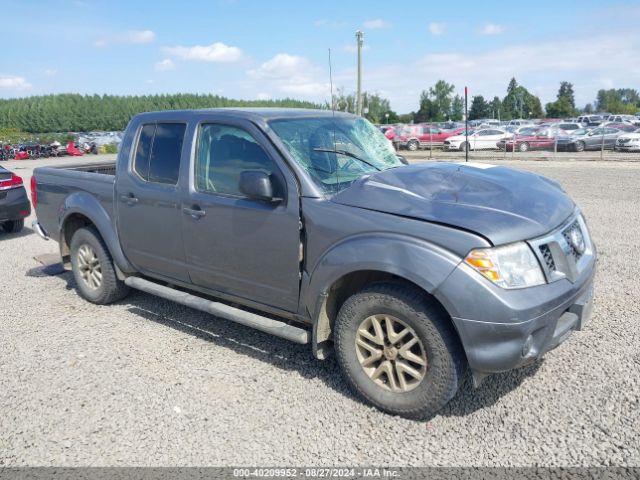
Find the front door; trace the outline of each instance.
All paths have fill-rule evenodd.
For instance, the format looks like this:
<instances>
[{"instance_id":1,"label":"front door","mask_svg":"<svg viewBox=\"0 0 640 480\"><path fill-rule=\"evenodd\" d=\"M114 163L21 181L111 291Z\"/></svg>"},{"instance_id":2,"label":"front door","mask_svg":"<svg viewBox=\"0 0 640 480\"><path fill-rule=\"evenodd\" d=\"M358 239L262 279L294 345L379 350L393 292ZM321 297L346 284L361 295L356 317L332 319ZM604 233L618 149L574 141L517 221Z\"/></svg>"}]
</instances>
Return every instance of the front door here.
<instances>
[{"instance_id":1,"label":"front door","mask_svg":"<svg viewBox=\"0 0 640 480\"><path fill-rule=\"evenodd\" d=\"M189 189L183 200L183 230L185 234L185 251L191 279L194 284L213 290L292 312L297 311L299 288L300 222L298 193L295 181L277 153L260 131L249 122L232 123L224 122L201 123L198 128L195 153L191 163ZM282 201L272 203L250 199L243 195L239 188L239 179L242 171L260 170L269 174L276 194Z\"/></svg>"},{"instance_id":2,"label":"front door","mask_svg":"<svg viewBox=\"0 0 640 480\"><path fill-rule=\"evenodd\" d=\"M182 216L178 183L186 123L150 123L140 126L132 159L127 172L120 172L117 177L116 193L118 228L118 234L125 254L131 263L142 273L159 275L184 281L189 281L188 270L185 264L182 231Z\"/></svg>"}]
</instances>

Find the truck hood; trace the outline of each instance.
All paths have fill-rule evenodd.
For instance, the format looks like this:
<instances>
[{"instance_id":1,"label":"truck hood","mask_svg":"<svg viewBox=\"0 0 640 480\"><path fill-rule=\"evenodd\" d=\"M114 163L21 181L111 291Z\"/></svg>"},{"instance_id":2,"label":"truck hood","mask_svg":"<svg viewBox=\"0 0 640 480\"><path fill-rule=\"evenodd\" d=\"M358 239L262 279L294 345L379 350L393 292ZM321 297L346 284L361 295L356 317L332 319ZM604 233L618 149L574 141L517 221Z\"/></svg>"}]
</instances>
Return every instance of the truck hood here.
<instances>
[{"instance_id":1,"label":"truck hood","mask_svg":"<svg viewBox=\"0 0 640 480\"><path fill-rule=\"evenodd\" d=\"M510 168L485 164L463 163L432 163L394 168L360 178L349 187L333 197L332 201L340 204L448 225L477 233L496 245L534 238L547 233L562 223L575 210L575 204L561 188L557 182L538 175Z\"/></svg>"}]
</instances>

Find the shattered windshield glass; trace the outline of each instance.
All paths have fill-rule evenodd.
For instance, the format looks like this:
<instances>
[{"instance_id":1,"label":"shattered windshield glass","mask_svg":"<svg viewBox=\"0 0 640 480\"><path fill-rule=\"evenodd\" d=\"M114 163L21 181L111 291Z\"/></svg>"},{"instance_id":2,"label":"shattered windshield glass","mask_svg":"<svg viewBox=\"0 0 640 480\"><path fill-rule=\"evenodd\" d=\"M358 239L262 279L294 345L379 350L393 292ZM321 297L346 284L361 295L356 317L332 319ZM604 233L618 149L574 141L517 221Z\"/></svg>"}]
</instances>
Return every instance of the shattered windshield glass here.
<instances>
[{"instance_id":1,"label":"shattered windshield glass","mask_svg":"<svg viewBox=\"0 0 640 480\"><path fill-rule=\"evenodd\" d=\"M293 118L272 120L270 126L280 138L292 156L326 194L338 193L361 176L390 168L398 167L402 165L388 139L366 119L340 116L335 118L329 117Z\"/></svg>"}]
</instances>

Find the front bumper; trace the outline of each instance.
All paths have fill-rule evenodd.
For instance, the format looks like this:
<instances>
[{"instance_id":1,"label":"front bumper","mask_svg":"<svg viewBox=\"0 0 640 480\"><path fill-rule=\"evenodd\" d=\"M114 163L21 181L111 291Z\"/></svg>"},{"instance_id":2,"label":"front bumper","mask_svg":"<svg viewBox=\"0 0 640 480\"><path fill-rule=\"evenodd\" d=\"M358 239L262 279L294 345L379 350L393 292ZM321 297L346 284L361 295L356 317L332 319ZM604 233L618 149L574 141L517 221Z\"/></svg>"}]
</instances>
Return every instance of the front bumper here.
<instances>
[{"instance_id":1,"label":"front bumper","mask_svg":"<svg viewBox=\"0 0 640 480\"><path fill-rule=\"evenodd\" d=\"M0 222L11 220L18 220L29 216L31 212L31 206L25 190L23 187L22 187L0 192Z\"/></svg>"},{"instance_id":2,"label":"front bumper","mask_svg":"<svg viewBox=\"0 0 640 480\"><path fill-rule=\"evenodd\" d=\"M591 316L596 255L594 250L593 260L574 282L566 279L535 287L511 290L502 289L482 277L468 266L461 264L434 293L449 312L462 342L470 368L477 374L497 373L510 370L533 362L568 338L573 331L582 329Z\"/></svg>"}]
</instances>

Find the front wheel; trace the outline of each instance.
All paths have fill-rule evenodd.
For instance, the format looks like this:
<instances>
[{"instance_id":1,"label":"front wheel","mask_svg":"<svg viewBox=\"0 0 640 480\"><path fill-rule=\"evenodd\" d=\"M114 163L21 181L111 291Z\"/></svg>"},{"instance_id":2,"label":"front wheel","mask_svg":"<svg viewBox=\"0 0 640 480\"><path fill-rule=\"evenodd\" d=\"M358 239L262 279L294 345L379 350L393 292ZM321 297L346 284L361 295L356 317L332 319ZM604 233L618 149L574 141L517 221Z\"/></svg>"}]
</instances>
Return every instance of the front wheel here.
<instances>
[{"instance_id":1,"label":"front wheel","mask_svg":"<svg viewBox=\"0 0 640 480\"><path fill-rule=\"evenodd\" d=\"M464 356L459 341L446 312L423 292L413 287L392 283L381 283L372 285L348 298L341 308L335 323L334 338L338 361L349 384L369 402L383 411L408 418L419 419L431 417L447 403L457 392L464 369Z\"/></svg>"},{"instance_id":2,"label":"front wheel","mask_svg":"<svg viewBox=\"0 0 640 480\"><path fill-rule=\"evenodd\" d=\"M585 143L581 141L577 141L575 145L575 151L577 152L581 152L585 150Z\"/></svg>"},{"instance_id":3,"label":"front wheel","mask_svg":"<svg viewBox=\"0 0 640 480\"><path fill-rule=\"evenodd\" d=\"M529 150L529 145L527 142L523 142L519 144L519 148L518 146L520 152L525 152Z\"/></svg>"},{"instance_id":4,"label":"front wheel","mask_svg":"<svg viewBox=\"0 0 640 480\"><path fill-rule=\"evenodd\" d=\"M129 288L122 281L117 278L111 256L98 232L93 227L85 227L77 230L72 237L70 245L70 252L72 268L78 291L81 296L92 303L104 305L114 302L123 298L129 293Z\"/></svg>"},{"instance_id":5,"label":"front wheel","mask_svg":"<svg viewBox=\"0 0 640 480\"><path fill-rule=\"evenodd\" d=\"M469 144L466 142L462 142L459 147L459 150L464 152L469 150Z\"/></svg>"},{"instance_id":6,"label":"front wheel","mask_svg":"<svg viewBox=\"0 0 640 480\"><path fill-rule=\"evenodd\" d=\"M416 140L410 140L407 145L408 150L411 151L417 151L419 147L419 142Z\"/></svg>"}]
</instances>

